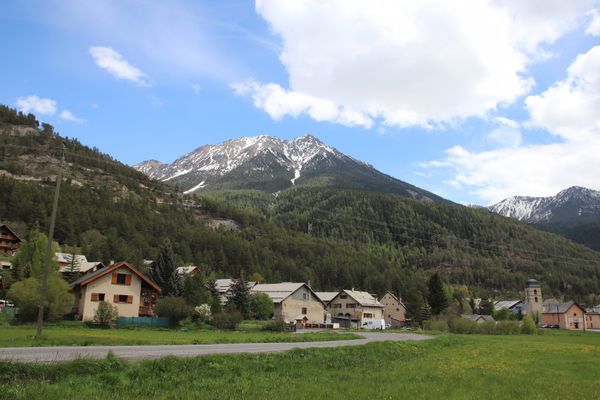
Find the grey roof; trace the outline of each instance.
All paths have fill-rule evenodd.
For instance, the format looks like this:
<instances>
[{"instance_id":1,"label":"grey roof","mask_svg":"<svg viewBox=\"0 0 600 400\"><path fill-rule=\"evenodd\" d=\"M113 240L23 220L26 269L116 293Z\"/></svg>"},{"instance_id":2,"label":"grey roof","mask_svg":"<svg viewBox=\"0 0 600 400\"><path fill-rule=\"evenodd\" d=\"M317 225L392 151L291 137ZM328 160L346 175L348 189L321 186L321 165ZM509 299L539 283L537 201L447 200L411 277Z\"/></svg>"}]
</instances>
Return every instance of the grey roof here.
<instances>
[{"instance_id":1,"label":"grey roof","mask_svg":"<svg viewBox=\"0 0 600 400\"><path fill-rule=\"evenodd\" d=\"M215 282L215 288L219 294L226 294L231 288L235 283L238 280L234 279L227 278L223 279L216 279ZM247 287L250 289L256 285L256 282L250 281L246 283Z\"/></svg>"},{"instance_id":2,"label":"grey roof","mask_svg":"<svg viewBox=\"0 0 600 400\"><path fill-rule=\"evenodd\" d=\"M384 307L374 296L367 292L361 291L350 290L344 289L343 292L354 299L356 302L362 306L377 307Z\"/></svg>"},{"instance_id":3,"label":"grey roof","mask_svg":"<svg viewBox=\"0 0 600 400\"><path fill-rule=\"evenodd\" d=\"M251 290L253 292L259 292L267 294L271 299L275 303L279 303L289 296L301 287L306 285L305 283L283 282L284 283L266 284L258 284L254 286Z\"/></svg>"},{"instance_id":4,"label":"grey roof","mask_svg":"<svg viewBox=\"0 0 600 400\"><path fill-rule=\"evenodd\" d=\"M493 317L490 315L473 315L463 314L462 317L469 320L477 322L481 320L486 321L495 321Z\"/></svg>"},{"instance_id":5,"label":"grey roof","mask_svg":"<svg viewBox=\"0 0 600 400\"><path fill-rule=\"evenodd\" d=\"M578 304L572 301L568 301L570 302L562 303L557 303L559 302L549 304L548 306L544 306L543 311L543 313L554 314L559 313L557 314L562 314L568 311L568 310L572 305L576 305L580 307Z\"/></svg>"},{"instance_id":6,"label":"grey roof","mask_svg":"<svg viewBox=\"0 0 600 400\"><path fill-rule=\"evenodd\" d=\"M509 309L509 310L513 308L523 302L520 300L509 300L505 301L499 301L494 304L494 310L499 311L503 309Z\"/></svg>"},{"instance_id":7,"label":"grey roof","mask_svg":"<svg viewBox=\"0 0 600 400\"><path fill-rule=\"evenodd\" d=\"M176 268L176 272L180 275L186 275L192 273L195 269L199 270L200 269L196 266L191 265L189 266L184 266L178 267Z\"/></svg>"},{"instance_id":8,"label":"grey roof","mask_svg":"<svg viewBox=\"0 0 600 400\"><path fill-rule=\"evenodd\" d=\"M540 282L534 279L531 279L527 280L525 287L528 288L537 288L541 287Z\"/></svg>"},{"instance_id":9,"label":"grey roof","mask_svg":"<svg viewBox=\"0 0 600 400\"><path fill-rule=\"evenodd\" d=\"M341 292L337 291L335 292L315 292L315 293L323 302L328 303L340 293Z\"/></svg>"}]
</instances>

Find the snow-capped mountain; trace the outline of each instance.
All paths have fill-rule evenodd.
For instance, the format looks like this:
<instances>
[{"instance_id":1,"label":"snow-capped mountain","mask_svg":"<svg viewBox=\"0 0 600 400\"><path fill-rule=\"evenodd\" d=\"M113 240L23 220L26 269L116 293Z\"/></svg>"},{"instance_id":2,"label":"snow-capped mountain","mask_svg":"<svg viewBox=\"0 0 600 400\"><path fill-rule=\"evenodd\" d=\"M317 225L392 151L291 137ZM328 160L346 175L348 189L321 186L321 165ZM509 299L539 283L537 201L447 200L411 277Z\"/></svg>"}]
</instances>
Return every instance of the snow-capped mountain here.
<instances>
[{"instance_id":1,"label":"snow-capped mountain","mask_svg":"<svg viewBox=\"0 0 600 400\"><path fill-rule=\"evenodd\" d=\"M187 194L204 190L243 189L256 189L274 192L299 185L313 185L395 193L420 199L441 200L438 196L379 172L371 166L347 156L310 135L302 136L292 140L284 140L270 136L263 135L254 137L243 137L227 141L220 144L203 146L169 164L165 164L155 160L145 161L133 167L155 179L179 186Z\"/></svg>"},{"instance_id":2,"label":"snow-capped mountain","mask_svg":"<svg viewBox=\"0 0 600 400\"><path fill-rule=\"evenodd\" d=\"M535 197L515 196L488 207L489 210L505 216L515 218L523 222L539 224L551 223L574 224L600 221L600 191L574 186L560 192L556 196L542 197Z\"/></svg>"}]
</instances>

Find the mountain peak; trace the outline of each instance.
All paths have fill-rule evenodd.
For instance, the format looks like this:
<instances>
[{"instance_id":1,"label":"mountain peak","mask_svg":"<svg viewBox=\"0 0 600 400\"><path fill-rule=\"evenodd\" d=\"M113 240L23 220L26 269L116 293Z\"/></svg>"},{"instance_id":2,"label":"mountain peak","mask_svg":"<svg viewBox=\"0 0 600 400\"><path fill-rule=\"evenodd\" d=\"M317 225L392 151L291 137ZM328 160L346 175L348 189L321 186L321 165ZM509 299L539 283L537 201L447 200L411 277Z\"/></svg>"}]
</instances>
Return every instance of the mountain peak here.
<instances>
[{"instance_id":1,"label":"mountain peak","mask_svg":"<svg viewBox=\"0 0 600 400\"><path fill-rule=\"evenodd\" d=\"M487 209L505 216L515 218L522 221L532 223L547 223L552 222L573 223L580 219L584 219L590 222L593 220L600 220L600 191L598 191L579 186L573 186L561 191L557 195L545 197L513 196L489 207Z\"/></svg>"},{"instance_id":2,"label":"mountain peak","mask_svg":"<svg viewBox=\"0 0 600 400\"><path fill-rule=\"evenodd\" d=\"M286 140L266 135L246 136L226 141L220 144L202 146L169 164L162 164L154 160L141 163L133 167L155 179L178 185L186 193L191 193L201 190L254 189L275 192L303 184L395 193L409 197L443 200L435 195L381 173L370 166L347 156L329 146L313 135L306 134L291 140Z\"/></svg>"}]
</instances>

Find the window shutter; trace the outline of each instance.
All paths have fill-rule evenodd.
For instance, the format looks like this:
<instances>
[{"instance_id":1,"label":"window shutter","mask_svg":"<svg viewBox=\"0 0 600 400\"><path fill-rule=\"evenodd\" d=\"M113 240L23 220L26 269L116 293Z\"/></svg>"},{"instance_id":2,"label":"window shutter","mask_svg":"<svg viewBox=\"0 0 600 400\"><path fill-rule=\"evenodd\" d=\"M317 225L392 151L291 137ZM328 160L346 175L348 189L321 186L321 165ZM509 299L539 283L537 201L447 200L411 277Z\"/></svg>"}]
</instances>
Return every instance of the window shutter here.
<instances>
[{"instance_id":1,"label":"window shutter","mask_svg":"<svg viewBox=\"0 0 600 400\"><path fill-rule=\"evenodd\" d=\"M127 285L131 285L132 275L129 274L127 275L126 276L125 284Z\"/></svg>"},{"instance_id":2,"label":"window shutter","mask_svg":"<svg viewBox=\"0 0 600 400\"><path fill-rule=\"evenodd\" d=\"M99 297L98 293L92 293L91 296L91 301L95 302L99 301Z\"/></svg>"},{"instance_id":3,"label":"window shutter","mask_svg":"<svg viewBox=\"0 0 600 400\"><path fill-rule=\"evenodd\" d=\"M117 284L117 273L113 273L112 276L112 284Z\"/></svg>"},{"instance_id":4,"label":"window shutter","mask_svg":"<svg viewBox=\"0 0 600 400\"><path fill-rule=\"evenodd\" d=\"M131 295L129 295L127 299L127 303L130 304L132 304L133 300L133 296Z\"/></svg>"},{"instance_id":5,"label":"window shutter","mask_svg":"<svg viewBox=\"0 0 600 400\"><path fill-rule=\"evenodd\" d=\"M113 297L113 302L115 303L119 303L119 295L117 294L116 293Z\"/></svg>"}]
</instances>

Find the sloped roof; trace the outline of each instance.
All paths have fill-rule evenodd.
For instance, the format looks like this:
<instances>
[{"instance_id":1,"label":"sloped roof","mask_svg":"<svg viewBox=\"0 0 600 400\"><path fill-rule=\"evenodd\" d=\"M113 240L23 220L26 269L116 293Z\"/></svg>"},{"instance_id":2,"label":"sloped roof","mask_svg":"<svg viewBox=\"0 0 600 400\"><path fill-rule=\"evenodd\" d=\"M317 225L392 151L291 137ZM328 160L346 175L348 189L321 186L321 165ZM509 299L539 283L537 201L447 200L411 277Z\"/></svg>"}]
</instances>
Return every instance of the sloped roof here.
<instances>
[{"instance_id":1,"label":"sloped roof","mask_svg":"<svg viewBox=\"0 0 600 400\"><path fill-rule=\"evenodd\" d=\"M337 292L315 292L315 293L323 302L328 303L339 294L339 291L335 291Z\"/></svg>"},{"instance_id":2,"label":"sloped roof","mask_svg":"<svg viewBox=\"0 0 600 400\"><path fill-rule=\"evenodd\" d=\"M297 282L281 282L283 283L265 284L256 284L252 289L251 287L251 292L258 292L267 294L275 304L280 303L299 289L304 286L325 306L325 304L321 298L305 283Z\"/></svg>"},{"instance_id":3,"label":"sloped roof","mask_svg":"<svg viewBox=\"0 0 600 400\"><path fill-rule=\"evenodd\" d=\"M463 318L471 320L476 322L480 320L489 321L495 321L493 317L490 315L472 315L464 314L460 316L464 317Z\"/></svg>"},{"instance_id":4,"label":"sloped roof","mask_svg":"<svg viewBox=\"0 0 600 400\"><path fill-rule=\"evenodd\" d=\"M499 301L494 304L494 309L497 311L504 309L509 309L509 310L523 302L520 300L508 300L506 301Z\"/></svg>"},{"instance_id":5,"label":"sloped roof","mask_svg":"<svg viewBox=\"0 0 600 400\"><path fill-rule=\"evenodd\" d=\"M70 287L73 288L77 286L84 286L101 277L106 275L115 270L122 267L127 267L134 273L139 276L142 280L155 289L160 292L161 290L157 285L135 268L126 262L121 262L100 269L90 274L86 275L75 281L70 284Z\"/></svg>"},{"instance_id":6,"label":"sloped roof","mask_svg":"<svg viewBox=\"0 0 600 400\"><path fill-rule=\"evenodd\" d=\"M383 308L384 307L374 296L367 292L361 291L349 290L345 289L337 295L342 294L342 292L346 294L356 301L359 305L363 306L374 307L379 307Z\"/></svg>"},{"instance_id":7,"label":"sloped roof","mask_svg":"<svg viewBox=\"0 0 600 400\"><path fill-rule=\"evenodd\" d=\"M23 240L11 229L5 224L1 224L3 225L0 225L0 231L3 227L4 228L7 230L18 239L18 240L22 242Z\"/></svg>"},{"instance_id":8,"label":"sloped roof","mask_svg":"<svg viewBox=\"0 0 600 400\"><path fill-rule=\"evenodd\" d=\"M254 286L251 290L253 292L259 292L267 294L271 299L275 303L279 303L288 297L293 293L300 288L306 284L304 283L282 282L284 283L264 284L258 284Z\"/></svg>"},{"instance_id":9,"label":"sloped roof","mask_svg":"<svg viewBox=\"0 0 600 400\"><path fill-rule=\"evenodd\" d=\"M190 265L192 266L186 266L178 267L176 268L176 272L180 275L184 275L192 273L194 270L198 270L199 272L199 268L196 266Z\"/></svg>"},{"instance_id":10,"label":"sloped roof","mask_svg":"<svg viewBox=\"0 0 600 400\"><path fill-rule=\"evenodd\" d=\"M218 293L223 294L227 293L235 283L238 280L236 279L224 278L226 279L216 279L214 284L216 289ZM254 287L257 283L252 281L248 281L247 283L246 281L246 286L250 289Z\"/></svg>"},{"instance_id":11,"label":"sloped roof","mask_svg":"<svg viewBox=\"0 0 600 400\"><path fill-rule=\"evenodd\" d=\"M55 257L58 262L66 263L70 263L72 254L68 253L57 252L56 254L55 252ZM76 254L75 257L75 262L79 263L86 262L87 262L87 259L85 255L80 255Z\"/></svg>"},{"instance_id":12,"label":"sloped roof","mask_svg":"<svg viewBox=\"0 0 600 400\"><path fill-rule=\"evenodd\" d=\"M556 303L544 308L542 313L551 314L562 314L566 313L571 306L575 305L580 308L583 309L580 305L572 301L568 301L570 302L562 303Z\"/></svg>"}]
</instances>

